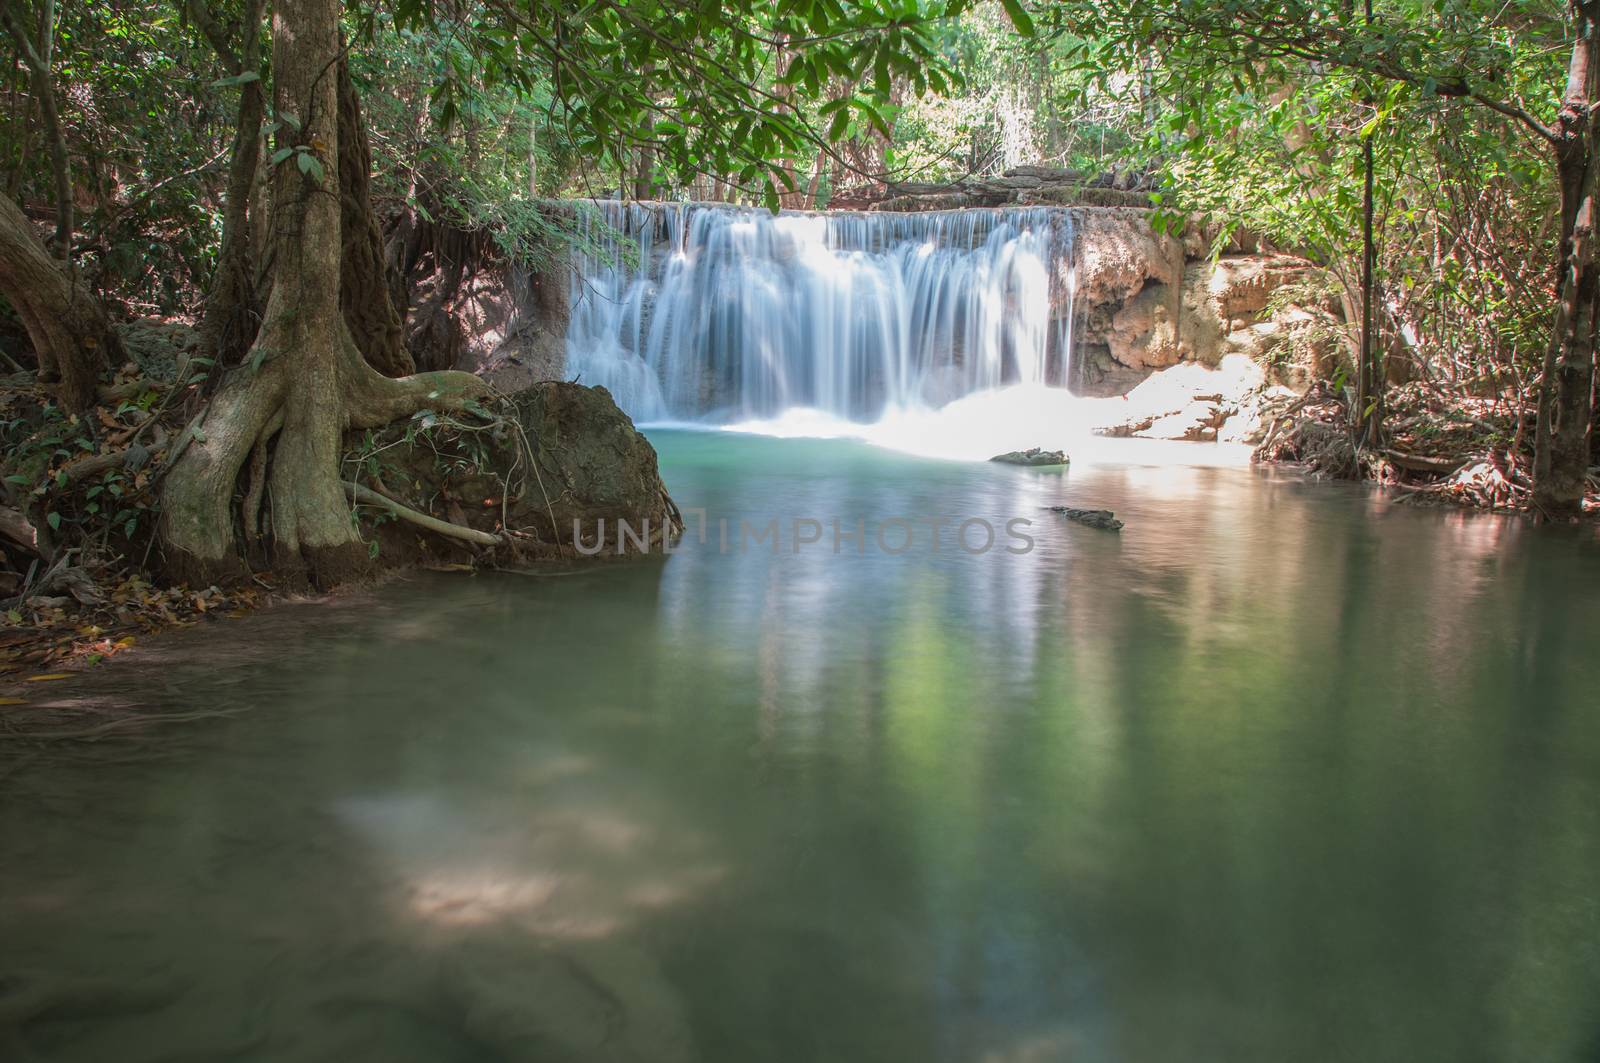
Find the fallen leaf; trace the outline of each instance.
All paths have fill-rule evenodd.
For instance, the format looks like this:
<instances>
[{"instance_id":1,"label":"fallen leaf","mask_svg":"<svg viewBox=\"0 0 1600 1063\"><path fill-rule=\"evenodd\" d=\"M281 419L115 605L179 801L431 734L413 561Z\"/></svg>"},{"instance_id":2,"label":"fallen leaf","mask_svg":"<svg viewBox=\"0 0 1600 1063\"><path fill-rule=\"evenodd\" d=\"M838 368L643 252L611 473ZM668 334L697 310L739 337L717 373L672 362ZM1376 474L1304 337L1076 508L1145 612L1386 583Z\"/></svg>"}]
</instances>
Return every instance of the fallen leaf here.
<instances>
[{"instance_id":1,"label":"fallen leaf","mask_svg":"<svg viewBox=\"0 0 1600 1063\"><path fill-rule=\"evenodd\" d=\"M30 682L37 682L52 681L68 679L72 677L71 673L47 673L27 677L25 681Z\"/></svg>"},{"instance_id":2,"label":"fallen leaf","mask_svg":"<svg viewBox=\"0 0 1600 1063\"><path fill-rule=\"evenodd\" d=\"M27 704L28 702L24 699L12 697L0 697L0 705L10 706Z\"/></svg>"}]
</instances>

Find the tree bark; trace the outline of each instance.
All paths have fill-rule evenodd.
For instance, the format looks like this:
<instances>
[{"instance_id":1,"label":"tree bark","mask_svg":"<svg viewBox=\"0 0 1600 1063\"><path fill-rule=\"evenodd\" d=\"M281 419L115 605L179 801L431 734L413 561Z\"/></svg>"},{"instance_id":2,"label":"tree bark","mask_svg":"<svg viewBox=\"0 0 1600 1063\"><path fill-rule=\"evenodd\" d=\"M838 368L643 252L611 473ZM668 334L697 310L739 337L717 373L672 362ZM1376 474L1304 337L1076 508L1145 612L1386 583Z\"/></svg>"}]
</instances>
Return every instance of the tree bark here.
<instances>
[{"instance_id":1,"label":"tree bark","mask_svg":"<svg viewBox=\"0 0 1600 1063\"><path fill-rule=\"evenodd\" d=\"M19 12L8 3L0 4L0 15L28 69L38 103L43 130L50 152L57 213L55 234L53 240L55 253L64 260L71 260L71 236L74 228L74 206L68 154L60 119L52 72L55 7L53 0L46 0L39 13L38 40L33 39Z\"/></svg>"},{"instance_id":2,"label":"tree bark","mask_svg":"<svg viewBox=\"0 0 1600 1063\"><path fill-rule=\"evenodd\" d=\"M254 529L259 514L245 511L236 522L233 501L246 460L260 453L244 496L254 507L264 495L270 498L269 552L274 568L324 586L361 574L368 566L367 550L359 539L338 468L346 429L374 427L424 408L455 410L487 391L479 378L463 373L422 374L397 380L381 376L364 361L341 314L341 198L339 178L339 0L277 0L273 28L274 107L292 121L281 128L278 146L294 149L274 170L273 278L260 332L243 367L231 371L217 394L176 445L182 448L165 482L160 530L168 565L178 577L196 581L236 575L244 566L236 528Z\"/></svg>"},{"instance_id":3,"label":"tree bark","mask_svg":"<svg viewBox=\"0 0 1600 1063\"><path fill-rule=\"evenodd\" d=\"M358 348L369 364L388 377L403 376L415 371L414 361L405 347L402 310L394 304L386 272L387 262L381 230L371 206L371 154L359 103L345 58L338 61L338 164L342 225L341 300L342 313Z\"/></svg>"},{"instance_id":4,"label":"tree bark","mask_svg":"<svg viewBox=\"0 0 1600 1063\"><path fill-rule=\"evenodd\" d=\"M52 258L21 209L10 198L0 197L0 290L15 309L28 334L37 358L41 382L56 385L59 401L69 410L80 411L94 404L96 387L107 366L122 359L121 343L101 305L61 261Z\"/></svg>"},{"instance_id":5,"label":"tree bark","mask_svg":"<svg viewBox=\"0 0 1600 1063\"><path fill-rule=\"evenodd\" d=\"M218 263L199 328L202 352L225 366L239 365L254 339L261 319L261 306L257 287L255 251L250 214L260 155L260 132L266 103L260 77L241 83L236 133L232 146L225 197L223 227ZM250 0L243 17L240 48L236 57L201 0L194 0L189 7L231 74L236 77L260 72L260 27L264 6L261 0Z\"/></svg>"},{"instance_id":6,"label":"tree bark","mask_svg":"<svg viewBox=\"0 0 1600 1063\"><path fill-rule=\"evenodd\" d=\"M1363 173L1362 240L1362 315L1357 378L1357 395L1355 415L1355 445L1359 448L1377 448L1382 446L1384 368L1376 347L1374 298L1376 254L1374 238L1374 156L1372 135L1366 135L1362 144ZM1365 23L1370 28L1373 21L1372 0L1366 0ZM1367 107L1376 106L1369 92L1364 102Z\"/></svg>"},{"instance_id":7,"label":"tree bark","mask_svg":"<svg viewBox=\"0 0 1600 1063\"><path fill-rule=\"evenodd\" d=\"M1593 110L1600 67L1600 0L1579 0L1573 4L1577 35L1557 127L1556 159L1561 205L1561 241L1558 268L1559 291L1556 321L1545 358L1536 435L1533 505L1546 518L1564 520L1581 515L1590 457L1589 433L1594 404L1595 334L1600 318L1600 270L1595 247L1600 171L1596 157L1596 116Z\"/></svg>"}]
</instances>

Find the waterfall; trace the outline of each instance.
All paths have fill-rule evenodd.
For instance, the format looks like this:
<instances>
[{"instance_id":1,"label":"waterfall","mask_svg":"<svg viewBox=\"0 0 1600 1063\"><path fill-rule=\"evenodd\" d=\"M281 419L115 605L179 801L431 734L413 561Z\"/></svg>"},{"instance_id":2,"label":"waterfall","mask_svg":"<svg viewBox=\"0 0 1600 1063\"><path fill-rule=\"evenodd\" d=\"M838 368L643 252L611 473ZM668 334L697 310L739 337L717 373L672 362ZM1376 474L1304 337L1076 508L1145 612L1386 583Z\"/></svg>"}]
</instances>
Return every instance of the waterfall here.
<instances>
[{"instance_id":1,"label":"waterfall","mask_svg":"<svg viewBox=\"0 0 1600 1063\"><path fill-rule=\"evenodd\" d=\"M723 205L604 202L580 206L567 347L567 375L607 387L634 419L746 420L808 406L847 420L870 423L892 410L936 407L969 394L1009 384L1065 385L1070 375L1073 238L1070 214L1058 208L976 209L919 213L779 213Z\"/></svg>"}]
</instances>

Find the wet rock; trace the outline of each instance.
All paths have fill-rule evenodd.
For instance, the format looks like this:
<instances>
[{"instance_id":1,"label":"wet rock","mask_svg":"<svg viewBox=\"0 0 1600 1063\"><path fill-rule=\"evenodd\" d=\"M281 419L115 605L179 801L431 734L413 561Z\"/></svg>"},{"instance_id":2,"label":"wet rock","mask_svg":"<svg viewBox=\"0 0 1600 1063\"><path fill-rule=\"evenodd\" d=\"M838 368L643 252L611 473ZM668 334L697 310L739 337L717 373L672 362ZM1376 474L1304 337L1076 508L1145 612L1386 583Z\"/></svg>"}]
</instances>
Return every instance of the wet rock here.
<instances>
[{"instance_id":1,"label":"wet rock","mask_svg":"<svg viewBox=\"0 0 1600 1063\"><path fill-rule=\"evenodd\" d=\"M660 476L656 451L604 388L544 380L509 396L492 410L502 419L482 434L454 432L422 415L408 423L393 425L369 440L353 433L346 441L351 450L374 455L364 467L374 486L402 503L448 521L493 534L508 534L520 552L532 555L629 555L656 551L682 531L682 519ZM413 526L391 522L378 526L385 550L393 548L404 556L418 536ZM621 537L621 522L631 530L625 542Z\"/></svg>"},{"instance_id":2,"label":"wet rock","mask_svg":"<svg viewBox=\"0 0 1600 1063\"><path fill-rule=\"evenodd\" d=\"M659 475L656 451L604 388L547 380L513 396L519 421L535 455L536 474L511 509L511 525L538 529L542 538L554 526L561 542L569 542L575 523L587 537L605 520L609 547L619 520L638 530L646 523L656 537L666 527L681 528L681 521Z\"/></svg>"},{"instance_id":3,"label":"wet rock","mask_svg":"<svg viewBox=\"0 0 1600 1063\"><path fill-rule=\"evenodd\" d=\"M1116 519L1112 511L1096 509L1079 509L1063 506L1051 506L1051 510L1060 514L1069 520L1093 528L1115 532L1124 527L1124 522Z\"/></svg>"},{"instance_id":4,"label":"wet rock","mask_svg":"<svg viewBox=\"0 0 1600 1063\"><path fill-rule=\"evenodd\" d=\"M1061 450L1046 450L1036 447L1025 450L1008 452L995 456L988 460L994 462L1031 467L1045 467L1067 465L1071 459Z\"/></svg>"},{"instance_id":5,"label":"wet rock","mask_svg":"<svg viewBox=\"0 0 1600 1063\"><path fill-rule=\"evenodd\" d=\"M1080 308L1101 305L1120 307L1150 284L1177 285L1184 274L1184 255L1181 243L1152 229L1147 211L1127 209L1079 210L1074 216L1074 230L1077 249L1077 280L1076 297Z\"/></svg>"},{"instance_id":6,"label":"wet rock","mask_svg":"<svg viewBox=\"0 0 1600 1063\"><path fill-rule=\"evenodd\" d=\"M1106 436L1235 443L1259 443L1264 433L1268 409L1294 395L1291 390L1269 382L1261 366L1243 354L1227 354L1215 368L1187 362L1156 372L1130 391L1116 417L1094 427L1095 433Z\"/></svg>"}]
</instances>

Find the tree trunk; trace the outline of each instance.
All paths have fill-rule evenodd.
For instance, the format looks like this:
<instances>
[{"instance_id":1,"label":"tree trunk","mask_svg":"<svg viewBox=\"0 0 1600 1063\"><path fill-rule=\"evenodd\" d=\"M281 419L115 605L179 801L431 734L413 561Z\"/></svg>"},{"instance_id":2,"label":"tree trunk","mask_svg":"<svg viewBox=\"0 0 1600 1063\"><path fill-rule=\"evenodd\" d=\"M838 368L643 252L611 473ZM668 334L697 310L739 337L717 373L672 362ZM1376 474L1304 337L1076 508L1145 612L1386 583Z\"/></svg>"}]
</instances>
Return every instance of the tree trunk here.
<instances>
[{"instance_id":1,"label":"tree trunk","mask_svg":"<svg viewBox=\"0 0 1600 1063\"><path fill-rule=\"evenodd\" d=\"M809 183L805 195L804 208L810 210L818 209L819 192L827 161L826 154L819 149L815 158Z\"/></svg>"},{"instance_id":2,"label":"tree trunk","mask_svg":"<svg viewBox=\"0 0 1600 1063\"><path fill-rule=\"evenodd\" d=\"M51 257L21 209L10 198L0 197L0 290L15 309L35 349L41 382L57 385L58 398L65 408L78 412L94 404L97 383L109 364L122 361L121 344L102 307L63 263Z\"/></svg>"},{"instance_id":3,"label":"tree trunk","mask_svg":"<svg viewBox=\"0 0 1600 1063\"><path fill-rule=\"evenodd\" d=\"M242 83L235 137L232 144L218 264L199 329L202 352L225 366L239 365L254 340L262 313L256 282L255 250L250 214L260 155L260 131L264 113L264 92L260 78ZM264 9L258 0L247 4L237 62L228 63L234 76L260 72L260 24ZM213 41L226 63L230 58L224 51L226 40Z\"/></svg>"},{"instance_id":4,"label":"tree trunk","mask_svg":"<svg viewBox=\"0 0 1600 1063\"><path fill-rule=\"evenodd\" d=\"M357 95L344 57L337 64L338 94L338 167L342 225L341 310L355 342L367 362L384 375L393 377L411 374L416 369L404 342L402 312L392 301L386 270L387 258L379 225L371 207L371 154Z\"/></svg>"},{"instance_id":5,"label":"tree trunk","mask_svg":"<svg viewBox=\"0 0 1600 1063\"><path fill-rule=\"evenodd\" d=\"M655 158L653 148L648 144L640 146L636 157L632 193L634 199L643 201L653 199L655 194L654 179Z\"/></svg>"},{"instance_id":6,"label":"tree trunk","mask_svg":"<svg viewBox=\"0 0 1600 1063\"><path fill-rule=\"evenodd\" d=\"M24 25L18 11L7 3L0 3L0 14L30 74L35 96L38 102L43 132L50 150L52 175L55 191L57 218L53 241L55 253L65 261L71 259L71 239L74 226L74 206L68 152L60 119L52 72L55 13L54 0L46 0L40 10L37 41L30 34L31 27Z\"/></svg>"},{"instance_id":7,"label":"tree trunk","mask_svg":"<svg viewBox=\"0 0 1600 1063\"><path fill-rule=\"evenodd\" d=\"M1581 0L1573 5L1577 36L1557 128L1556 160L1561 202L1561 236L1557 317L1545 358L1536 437L1533 507L1546 518L1562 520L1581 515L1590 457L1589 435L1594 393L1595 331L1600 319L1600 264L1596 260L1597 185L1600 181L1595 149L1596 119L1592 106L1600 73L1600 0Z\"/></svg>"},{"instance_id":8,"label":"tree trunk","mask_svg":"<svg viewBox=\"0 0 1600 1063\"><path fill-rule=\"evenodd\" d=\"M341 198L338 194L339 0L277 0L273 28L274 107L277 114L294 118L280 130L279 146L296 149L275 168L273 281L262 324L245 366L230 372L216 396L174 446L181 447L164 486L161 531L167 562L178 577L202 582L239 573L243 565L238 533L255 538L262 496L270 497L270 558L280 573L305 575L313 584L328 585L365 571L369 555L359 539L339 473L343 434L349 428L374 427L424 408L455 411L487 389L469 373L434 373L396 380L383 377L364 362L341 315ZM233 501L245 463L255 453L250 482L243 494L245 506L236 523Z\"/></svg>"}]
</instances>

